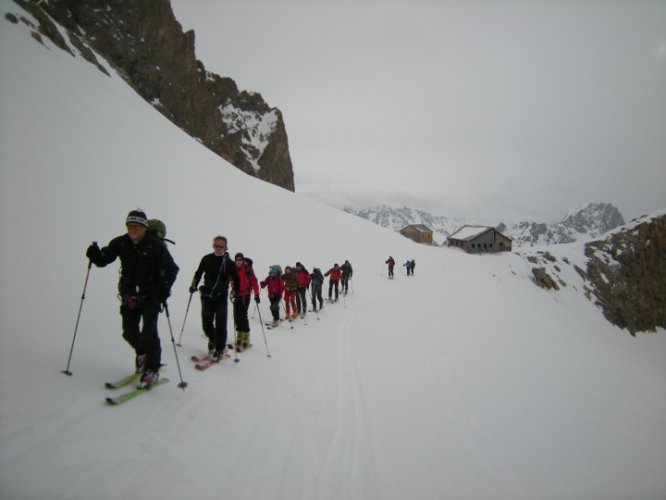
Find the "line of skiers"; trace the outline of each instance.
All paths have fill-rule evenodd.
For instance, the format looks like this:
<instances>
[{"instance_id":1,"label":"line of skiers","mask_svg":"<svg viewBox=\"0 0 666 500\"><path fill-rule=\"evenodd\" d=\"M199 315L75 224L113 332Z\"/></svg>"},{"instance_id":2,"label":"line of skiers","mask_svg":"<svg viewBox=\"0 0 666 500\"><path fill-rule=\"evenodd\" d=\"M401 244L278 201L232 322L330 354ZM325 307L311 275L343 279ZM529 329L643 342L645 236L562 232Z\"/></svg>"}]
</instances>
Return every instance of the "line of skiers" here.
<instances>
[{"instance_id":1,"label":"line of skiers","mask_svg":"<svg viewBox=\"0 0 666 500\"><path fill-rule=\"evenodd\" d=\"M394 271L395 261L392 256L388 256L390 257L384 263L388 265L388 279L394 279ZM411 259L406 261L403 265L406 269L407 276L413 276L415 267L415 260Z\"/></svg>"},{"instance_id":2,"label":"line of skiers","mask_svg":"<svg viewBox=\"0 0 666 500\"><path fill-rule=\"evenodd\" d=\"M239 252L231 259L227 250L228 240L223 236L215 236L213 240L213 252L203 256L190 284L189 293L200 293L202 327L208 342L209 357L216 362L222 359L227 343L227 300L232 299L236 335L235 348L242 351L250 346L250 329L248 314L253 295L256 303L260 303L260 287L267 289L274 327L280 322L280 301L285 300L285 319L292 319L307 312L307 292L310 291L312 308L315 312L323 307L322 291L325 277L329 277L328 299L332 302L338 301L340 283L345 296L353 273L352 265L347 260L341 267L337 263L324 274L316 267L311 274L299 261L294 267L286 266L283 274L280 265L271 266L265 279L259 283L252 267L253 261ZM123 337L135 351L135 371L141 374L138 388L146 388L158 381L161 362L161 348L157 325L160 309L170 295L171 289L179 271L165 243L165 235L150 227L146 213L139 209L130 212L125 220L127 233L112 239L108 245L100 249L95 241L86 249L86 257L98 267L104 267L119 258L121 265L118 287Z\"/></svg>"}]
</instances>

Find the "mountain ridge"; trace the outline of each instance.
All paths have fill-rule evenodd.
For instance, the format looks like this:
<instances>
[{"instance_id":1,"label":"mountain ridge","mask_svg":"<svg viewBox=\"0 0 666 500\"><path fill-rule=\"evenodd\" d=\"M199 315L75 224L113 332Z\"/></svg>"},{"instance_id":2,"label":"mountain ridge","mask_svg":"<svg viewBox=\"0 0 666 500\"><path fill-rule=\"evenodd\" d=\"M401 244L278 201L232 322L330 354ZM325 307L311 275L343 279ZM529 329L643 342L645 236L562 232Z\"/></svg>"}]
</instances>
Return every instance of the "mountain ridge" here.
<instances>
[{"instance_id":1,"label":"mountain ridge","mask_svg":"<svg viewBox=\"0 0 666 500\"><path fill-rule=\"evenodd\" d=\"M570 243L576 241L595 238L625 223L624 219L619 211L614 205L607 203L585 203L570 210L559 223L524 221L509 225L502 222L487 224L469 218L461 217L438 216L422 210L408 207L394 208L384 205L359 209L344 207L344 211L398 232L406 226L413 224L423 224L432 229L435 242L440 245L445 244L447 237L465 225L491 225L513 240L515 246L523 247Z\"/></svg>"}]
</instances>

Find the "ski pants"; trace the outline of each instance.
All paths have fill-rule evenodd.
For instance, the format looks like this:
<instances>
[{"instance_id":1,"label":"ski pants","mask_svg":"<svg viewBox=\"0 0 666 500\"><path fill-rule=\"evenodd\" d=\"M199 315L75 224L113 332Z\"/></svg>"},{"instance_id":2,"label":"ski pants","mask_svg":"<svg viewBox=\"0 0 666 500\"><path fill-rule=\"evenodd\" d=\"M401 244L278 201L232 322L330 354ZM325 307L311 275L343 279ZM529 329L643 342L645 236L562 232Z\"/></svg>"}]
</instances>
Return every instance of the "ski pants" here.
<instances>
[{"instance_id":1,"label":"ski pants","mask_svg":"<svg viewBox=\"0 0 666 500\"><path fill-rule=\"evenodd\" d=\"M134 350L136 355L146 355L146 368L155 371L159 369L161 362L161 346L157 326L160 309L160 302L155 298L144 298L138 301L136 297L126 297L120 308L120 312L122 319L123 338L127 341Z\"/></svg>"},{"instance_id":2,"label":"ski pants","mask_svg":"<svg viewBox=\"0 0 666 500\"><path fill-rule=\"evenodd\" d=\"M312 289L312 305L315 312L317 310L317 306L316 302L318 299L319 303L319 306L320 310L323 304L322 291L322 287L320 286L314 286L313 284Z\"/></svg>"},{"instance_id":3,"label":"ski pants","mask_svg":"<svg viewBox=\"0 0 666 500\"><path fill-rule=\"evenodd\" d=\"M343 275L341 279L341 289L344 294L346 294L348 291L348 286L349 278Z\"/></svg>"},{"instance_id":4,"label":"ski pants","mask_svg":"<svg viewBox=\"0 0 666 500\"><path fill-rule=\"evenodd\" d=\"M208 339L208 347L210 351L213 348L219 350L223 350L227 342L227 318L228 314L227 297L226 293L215 297L205 296L201 296L201 305L202 327L205 334Z\"/></svg>"},{"instance_id":5,"label":"ski pants","mask_svg":"<svg viewBox=\"0 0 666 500\"><path fill-rule=\"evenodd\" d=\"M236 330L238 332L250 332L249 320L248 319L248 312L251 300L251 295L240 295L234 297L234 318Z\"/></svg>"},{"instance_id":6,"label":"ski pants","mask_svg":"<svg viewBox=\"0 0 666 500\"><path fill-rule=\"evenodd\" d=\"M307 312L307 303L306 296L307 288L303 287L298 289L296 293L296 301L298 313L299 314Z\"/></svg>"},{"instance_id":7,"label":"ski pants","mask_svg":"<svg viewBox=\"0 0 666 500\"><path fill-rule=\"evenodd\" d=\"M329 300L333 299L332 298L332 293L333 287L335 290L335 300L338 300L339 292L339 281L337 281L329 280L328 297Z\"/></svg>"},{"instance_id":8,"label":"ski pants","mask_svg":"<svg viewBox=\"0 0 666 500\"><path fill-rule=\"evenodd\" d=\"M279 320L280 304L281 298L281 294L276 294L271 296L270 295L269 301L270 299L270 309L274 320L277 321Z\"/></svg>"},{"instance_id":9,"label":"ski pants","mask_svg":"<svg viewBox=\"0 0 666 500\"><path fill-rule=\"evenodd\" d=\"M394 266L389 265L388 269L388 273L389 277L393 277L394 275Z\"/></svg>"},{"instance_id":10,"label":"ski pants","mask_svg":"<svg viewBox=\"0 0 666 500\"><path fill-rule=\"evenodd\" d=\"M290 315L290 304L293 311L297 311L296 300L296 291L290 291L290 292L285 290L284 297L286 314L288 318Z\"/></svg>"}]
</instances>

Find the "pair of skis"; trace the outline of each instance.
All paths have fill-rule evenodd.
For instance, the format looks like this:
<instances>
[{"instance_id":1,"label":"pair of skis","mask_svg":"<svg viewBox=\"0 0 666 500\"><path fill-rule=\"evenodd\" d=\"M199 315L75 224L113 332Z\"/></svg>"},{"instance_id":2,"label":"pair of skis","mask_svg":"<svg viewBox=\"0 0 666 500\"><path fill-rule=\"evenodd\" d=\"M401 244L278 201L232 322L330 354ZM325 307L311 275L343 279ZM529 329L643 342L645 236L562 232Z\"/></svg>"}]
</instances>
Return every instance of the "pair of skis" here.
<instances>
[{"instance_id":1,"label":"pair of skis","mask_svg":"<svg viewBox=\"0 0 666 500\"><path fill-rule=\"evenodd\" d=\"M147 388L135 388L132 390L123 394L113 397L104 398L109 405L120 405L149 391L156 387L169 382L169 379L165 378L157 379L159 380ZM135 373L113 382L105 382L105 388L113 390L122 388L132 383L139 380L142 375L139 373Z\"/></svg>"},{"instance_id":2,"label":"pair of skis","mask_svg":"<svg viewBox=\"0 0 666 500\"><path fill-rule=\"evenodd\" d=\"M191 361L195 362L195 368L200 371L203 371L218 363L224 359L230 358L229 354L225 352L222 358L217 360L213 359L207 354L199 356L191 356Z\"/></svg>"}]
</instances>

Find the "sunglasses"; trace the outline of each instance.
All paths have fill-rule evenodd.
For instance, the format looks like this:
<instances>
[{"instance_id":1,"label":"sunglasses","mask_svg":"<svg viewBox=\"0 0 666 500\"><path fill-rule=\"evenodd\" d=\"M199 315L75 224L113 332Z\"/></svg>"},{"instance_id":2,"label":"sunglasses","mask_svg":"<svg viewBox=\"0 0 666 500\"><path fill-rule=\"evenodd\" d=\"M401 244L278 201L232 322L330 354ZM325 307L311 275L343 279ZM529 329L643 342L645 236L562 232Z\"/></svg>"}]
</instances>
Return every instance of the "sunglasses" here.
<instances>
[{"instance_id":1,"label":"sunglasses","mask_svg":"<svg viewBox=\"0 0 666 500\"><path fill-rule=\"evenodd\" d=\"M226 248L226 246L225 245L221 245L215 244L214 243L213 248Z\"/></svg>"}]
</instances>

